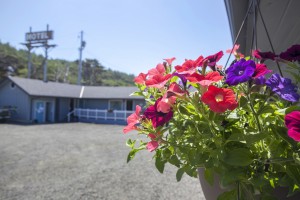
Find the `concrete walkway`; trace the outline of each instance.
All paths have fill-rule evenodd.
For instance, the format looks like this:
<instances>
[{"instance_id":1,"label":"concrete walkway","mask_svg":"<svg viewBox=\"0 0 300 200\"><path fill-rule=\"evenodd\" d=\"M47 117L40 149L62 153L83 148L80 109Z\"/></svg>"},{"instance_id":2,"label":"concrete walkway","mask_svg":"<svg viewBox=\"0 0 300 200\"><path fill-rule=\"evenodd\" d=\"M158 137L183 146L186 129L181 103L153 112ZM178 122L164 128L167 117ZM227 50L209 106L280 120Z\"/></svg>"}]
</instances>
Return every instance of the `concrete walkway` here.
<instances>
[{"instance_id":1,"label":"concrete walkway","mask_svg":"<svg viewBox=\"0 0 300 200\"><path fill-rule=\"evenodd\" d=\"M134 132L123 135L122 130L123 126L75 123L67 124L35 125L29 126L0 124L0 200L27 200L48 199L54 200L59 199L82 200L86 199L129 200L199 200L204 199L198 180L185 175L180 183L176 181L176 168L170 165L166 165L165 172L162 176L155 168L152 158L153 154L145 151L137 155L128 165L125 160L130 149L124 144L129 137L134 137Z\"/></svg>"}]
</instances>

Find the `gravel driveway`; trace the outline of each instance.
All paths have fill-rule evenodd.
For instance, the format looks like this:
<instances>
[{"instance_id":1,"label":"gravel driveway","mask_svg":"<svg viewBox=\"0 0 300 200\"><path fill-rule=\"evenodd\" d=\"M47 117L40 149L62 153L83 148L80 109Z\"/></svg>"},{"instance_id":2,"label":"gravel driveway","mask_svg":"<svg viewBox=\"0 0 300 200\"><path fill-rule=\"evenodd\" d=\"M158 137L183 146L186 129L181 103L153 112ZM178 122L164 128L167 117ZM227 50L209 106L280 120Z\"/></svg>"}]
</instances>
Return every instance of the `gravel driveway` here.
<instances>
[{"instance_id":1,"label":"gravel driveway","mask_svg":"<svg viewBox=\"0 0 300 200\"><path fill-rule=\"evenodd\" d=\"M0 124L0 200L22 200L51 199L75 200L94 199L125 200L163 200L168 199L177 200L199 200L204 199L201 190L199 180L184 175L180 183L176 181L176 168L167 164L163 176L156 169L152 159L153 154L146 151L139 153L128 165L125 160L130 149L124 144L129 137L134 137L135 132L124 135L122 131L123 126L111 125L103 125L79 123L70 123L68 124L33 125L24 126L22 125Z\"/></svg>"}]
</instances>

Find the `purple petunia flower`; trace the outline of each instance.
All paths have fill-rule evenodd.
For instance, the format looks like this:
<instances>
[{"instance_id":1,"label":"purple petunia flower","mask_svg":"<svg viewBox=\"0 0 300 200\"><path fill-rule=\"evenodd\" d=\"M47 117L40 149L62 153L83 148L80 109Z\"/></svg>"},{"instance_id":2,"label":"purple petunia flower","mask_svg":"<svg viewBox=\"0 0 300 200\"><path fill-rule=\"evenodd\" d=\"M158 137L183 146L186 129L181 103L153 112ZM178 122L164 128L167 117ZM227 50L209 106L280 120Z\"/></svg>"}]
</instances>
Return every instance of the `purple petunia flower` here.
<instances>
[{"instance_id":1,"label":"purple petunia flower","mask_svg":"<svg viewBox=\"0 0 300 200\"><path fill-rule=\"evenodd\" d=\"M293 85L290 79L281 77L278 73L274 74L266 81L266 85L270 87L272 91L279 95L282 98L288 101L295 102L297 102L298 101L300 97L298 93L297 95L297 86Z\"/></svg>"},{"instance_id":2,"label":"purple petunia flower","mask_svg":"<svg viewBox=\"0 0 300 200\"><path fill-rule=\"evenodd\" d=\"M297 45L294 45L289 48L284 52L283 51L280 55L280 58L286 60L293 62L294 61L300 61L300 46L299 44L295 44Z\"/></svg>"},{"instance_id":3,"label":"purple petunia flower","mask_svg":"<svg viewBox=\"0 0 300 200\"><path fill-rule=\"evenodd\" d=\"M255 62L251 60L246 61L245 59L241 59L232 65L225 71L227 75L226 81L225 82L229 85L236 85L239 83L246 82L251 79L251 78L255 71L256 67Z\"/></svg>"},{"instance_id":4,"label":"purple petunia flower","mask_svg":"<svg viewBox=\"0 0 300 200\"><path fill-rule=\"evenodd\" d=\"M172 76L176 76L180 78L182 83L185 88L187 81L186 77L188 75L186 74L185 74L173 73Z\"/></svg>"},{"instance_id":5,"label":"purple petunia flower","mask_svg":"<svg viewBox=\"0 0 300 200\"><path fill-rule=\"evenodd\" d=\"M253 80L255 80L255 84L258 85L264 85L266 82L266 78L264 76L260 76L257 78Z\"/></svg>"}]
</instances>

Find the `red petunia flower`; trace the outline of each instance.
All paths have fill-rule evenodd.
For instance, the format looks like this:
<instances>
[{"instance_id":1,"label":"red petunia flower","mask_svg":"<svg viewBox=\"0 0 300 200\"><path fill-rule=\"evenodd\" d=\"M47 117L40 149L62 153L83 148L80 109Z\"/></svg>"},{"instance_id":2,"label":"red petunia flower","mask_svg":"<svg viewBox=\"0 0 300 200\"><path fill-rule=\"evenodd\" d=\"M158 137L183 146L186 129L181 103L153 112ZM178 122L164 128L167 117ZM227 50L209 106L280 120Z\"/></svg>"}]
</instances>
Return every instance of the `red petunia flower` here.
<instances>
[{"instance_id":1,"label":"red petunia flower","mask_svg":"<svg viewBox=\"0 0 300 200\"><path fill-rule=\"evenodd\" d=\"M292 111L292 112L286 115L285 118L285 124L288 129L288 133L289 137L290 137L295 140L295 141L300 142L300 111Z\"/></svg>"},{"instance_id":2,"label":"red petunia flower","mask_svg":"<svg viewBox=\"0 0 300 200\"><path fill-rule=\"evenodd\" d=\"M234 110L238 105L238 101L237 103L235 95L233 91L234 90L223 88L218 88L212 85L211 84L208 88L208 91L203 94L201 99L204 103L208 105L210 109L214 112L219 113L225 112L227 109L230 110Z\"/></svg>"}]
</instances>

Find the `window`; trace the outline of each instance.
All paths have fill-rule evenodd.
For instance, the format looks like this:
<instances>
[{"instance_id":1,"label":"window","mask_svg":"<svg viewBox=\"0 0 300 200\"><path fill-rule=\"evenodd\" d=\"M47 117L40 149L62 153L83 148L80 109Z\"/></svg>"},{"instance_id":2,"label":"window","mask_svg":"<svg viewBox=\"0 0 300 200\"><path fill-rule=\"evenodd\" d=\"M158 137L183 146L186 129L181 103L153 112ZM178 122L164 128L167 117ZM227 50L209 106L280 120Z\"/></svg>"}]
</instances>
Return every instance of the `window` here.
<instances>
[{"instance_id":1,"label":"window","mask_svg":"<svg viewBox=\"0 0 300 200\"><path fill-rule=\"evenodd\" d=\"M13 81L11 84L11 88L15 88L15 83Z\"/></svg>"},{"instance_id":2,"label":"window","mask_svg":"<svg viewBox=\"0 0 300 200\"><path fill-rule=\"evenodd\" d=\"M109 103L109 109L112 110L122 110L122 100L110 100Z\"/></svg>"},{"instance_id":3,"label":"window","mask_svg":"<svg viewBox=\"0 0 300 200\"><path fill-rule=\"evenodd\" d=\"M126 110L132 111L133 109L133 101L131 100L127 100L126 103Z\"/></svg>"}]
</instances>

